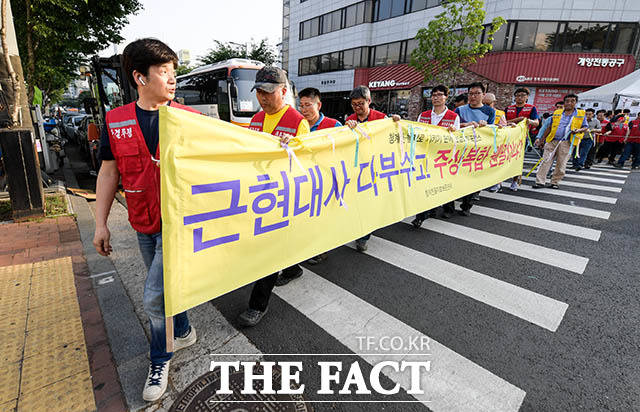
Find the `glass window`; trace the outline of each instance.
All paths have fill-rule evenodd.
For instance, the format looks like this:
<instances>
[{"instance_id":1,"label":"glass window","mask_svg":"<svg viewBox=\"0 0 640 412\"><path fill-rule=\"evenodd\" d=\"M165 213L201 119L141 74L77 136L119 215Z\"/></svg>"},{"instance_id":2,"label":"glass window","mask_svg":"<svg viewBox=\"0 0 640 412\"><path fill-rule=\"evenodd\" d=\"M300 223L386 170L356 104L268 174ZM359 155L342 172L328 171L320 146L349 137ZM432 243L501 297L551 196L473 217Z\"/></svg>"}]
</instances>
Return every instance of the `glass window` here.
<instances>
[{"instance_id":1,"label":"glass window","mask_svg":"<svg viewBox=\"0 0 640 412\"><path fill-rule=\"evenodd\" d=\"M329 33L341 29L341 9L333 12L326 14L322 16L322 33Z\"/></svg>"},{"instance_id":2,"label":"glass window","mask_svg":"<svg viewBox=\"0 0 640 412\"><path fill-rule=\"evenodd\" d=\"M394 17L399 16L404 14L405 8L405 0L394 0L392 1L391 10L391 17Z\"/></svg>"},{"instance_id":3,"label":"glass window","mask_svg":"<svg viewBox=\"0 0 640 412\"><path fill-rule=\"evenodd\" d=\"M386 64L389 65L393 64L397 64L400 62L401 46L402 42L396 42L388 45L387 54Z\"/></svg>"},{"instance_id":4,"label":"glass window","mask_svg":"<svg viewBox=\"0 0 640 412\"><path fill-rule=\"evenodd\" d=\"M321 56L321 64L320 71L322 72L326 72L331 70L331 67L330 54L324 54L322 55Z\"/></svg>"},{"instance_id":5,"label":"glass window","mask_svg":"<svg viewBox=\"0 0 640 412\"><path fill-rule=\"evenodd\" d=\"M391 14L391 9L393 0L378 0L374 3L376 4L375 11L374 21L378 21L383 20L390 18Z\"/></svg>"},{"instance_id":6,"label":"glass window","mask_svg":"<svg viewBox=\"0 0 640 412\"><path fill-rule=\"evenodd\" d=\"M441 4L441 0L428 0L427 3L427 8L435 7L440 5Z\"/></svg>"},{"instance_id":7,"label":"glass window","mask_svg":"<svg viewBox=\"0 0 640 412\"><path fill-rule=\"evenodd\" d=\"M313 56L315 57L308 58L309 62L309 74L312 74L319 73L319 57L317 56Z\"/></svg>"},{"instance_id":8,"label":"glass window","mask_svg":"<svg viewBox=\"0 0 640 412\"><path fill-rule=\"evenodd\" d=\"M300 76L301 76L309 74L309 64L308 59L300 59L299 62L299 69L298 71Z\"/></svg>"},{"instance_id":9,"label":"glass window","mask_svg":"<svg viewBox=\"0 0 640 412\"><path fill-rule=\"evenodd\" d=\"M361 2L358 6L358 22L368 23L372 22L373 10L373 0L368 0Z\"/></svg>"},{"instance_id":10,"label":"glass window","mask_svg":"<svg viewBox=\"0 0 640 412\"><path fill-rule=\"evenodd\" d=\"M563 51L569 51L578 52L582 51L584 39L585 32L587 28L587 24L580 22L571 22L567 24L564 39Z\"/></svg>"},{"instance_id":11,"label":"glass window","mask_svg":"<svg viewBox=\"0 0 640 412\"><path fill-rule=\"evenodd\" d=\"M350 27L360 23L357 19L357 13L358 5L360 4L353 4L345 9L345 27Z\"/></svg>"},{"instance_id":12,"label":"glass window","mask_svg":"<svg viewBox=\"0 0 640 412\"><path fill-rule=\"evenodd\" d=\"M427 6L427 0L413 0L411 7L411 12L422 10L426 8Z\"/></svg>"},{"instance_id":13,"label":"glass window","mask_svg":"<svg viewBox=\"0 0 640 412\"><path fill-rule=\"evenodd\" d=\"M307 39L306 34L310 29L310 23L309 21L305 21L300 23L300 28L299 39L302 40Z\"/></svg>"},{"instance_id":14,"label":"glass window","mask_svg":"<svg viewBox=\"0 0 640 412\"><path fill-rule=\"evenodd\" d=\"M618 23L616 26L615 33L613 33L615 41L614 46L612 52L617 53L625 54L631 52L631 48L634 42L637 30L637 25L633 23Z\"/></svg>"},{"instance_id":15,"label":"glass window","mask_svg":"<svg viewBox=\"0 0 640 412\"><path fill-rule=\"evenodd\" d=\"M343 56L343 67L345 70L354 69L361 66L361 54L362 48L354 48L356 49L351 49L344 51Z\"/></svg>"},{"instance_id":16,"label":"glass window","mask_svg":"<svg viewBox=\"0 0 640 412\"><path fill-rule=\"evenodd\" d=\"M609 23L589 23L584 33L583 51L596 52L600 52L604 51L605 47L605 43L609 27Z\"/></svg>"},{"instance_id":17,"label":"glass window","mask_svg":"<svg viewBox=\"0 0 640 412\"><path fill-rule=\"evenodd\" d=\"M314 37L319 35L319 23L320 17L317 17L310 20L310 29L309 34L306 38Z\"/></svg>"},{"instance_id":18,"label":"glass window","mask_svg":"<svg viewBox=\"0 0 640 412\"><path fill-rule=\"evenodd\" d=\"M411 39L407 41L406 51L405 55L406 55L404 62L410 62L411 60L411 53L418 47L419 43L417 39Z\"/></svg>"},{"instance_id":19,"label":"glass window","mask_svg":"<svg viewBox=\"0 0 640 412\"><path fill-rule=\"evenodd\" d=\"M387 46L386 44L384 45L380 45L375 47L374 50L374 61L373 66L380 66L385 65L387 54Z\"/></svg>"},{"instance_id":20,"label":"glass window","mask_svg":"<svg viewBox=\"0 0 640 412\"><path fill-rule=\"evenodd\" d=\"M340 68L340 57L339 59L340 54L339 52L335 52L330 54L330 70L339 70Z\"/></svg>"},{"instance_id":21,"label":"glass window","mask_svg":"<svg viewBox=\"0 0 640 412\"><path fill-rule=\"evenodd\" d=\"M505 42L509 24L505 22L493 35L493 51L501 51L505 50Z\"/></svg>"},{"instance_id":22,"label":"glass window","mask_svg":"<svg viewBox=\"0 0 640 412\"><path fill-rule=\"evenodd\" d=\"M514 51L525 51L533 50L534 46L538 22L519 21L517 24L513 46Z\"/></svg>"},{"instance_id":23,"label":"glass window","mask_svg":"<svg viewBox=\"0 0 640 412\"><path fill-rule=\"evenodd\" d=\"M556 22L539 22L534 43L534 49L537 51L551 51L557 36L556 34L558 23Z\"/></svg>"}]
</instances>

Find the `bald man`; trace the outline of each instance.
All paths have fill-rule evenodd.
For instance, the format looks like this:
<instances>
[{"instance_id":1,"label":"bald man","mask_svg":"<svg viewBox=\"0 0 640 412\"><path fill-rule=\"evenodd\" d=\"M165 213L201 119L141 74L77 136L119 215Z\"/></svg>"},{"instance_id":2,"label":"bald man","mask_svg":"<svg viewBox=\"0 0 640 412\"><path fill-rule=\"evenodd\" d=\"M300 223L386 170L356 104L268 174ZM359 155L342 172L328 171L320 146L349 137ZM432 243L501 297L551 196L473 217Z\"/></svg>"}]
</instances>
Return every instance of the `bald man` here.
<instances>
[{"instance_id":1,"label":"bald man","mask_svg":"<svg viewBox=\"0 0 640 412\"><path fill-rule=\"evenodd\" d=\"M494 124L502 126L506 126L506 116L504 111L495 108L495 104L497 99L493 93L486 93L483 99L483 104L487 105L493 108L496 112L495 120Z\"/></svg>"}]
</instances>

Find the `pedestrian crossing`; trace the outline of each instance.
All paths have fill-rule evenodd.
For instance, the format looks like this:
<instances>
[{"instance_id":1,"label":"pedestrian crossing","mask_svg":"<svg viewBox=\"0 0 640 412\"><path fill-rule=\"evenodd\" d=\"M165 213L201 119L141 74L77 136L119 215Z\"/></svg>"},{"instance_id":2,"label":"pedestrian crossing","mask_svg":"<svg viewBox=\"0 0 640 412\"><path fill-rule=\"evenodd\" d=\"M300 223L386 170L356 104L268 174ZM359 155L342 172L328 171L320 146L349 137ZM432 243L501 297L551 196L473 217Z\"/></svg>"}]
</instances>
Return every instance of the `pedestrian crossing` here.
<instances>
[{"instance_id":1,"label":"pedestrian crossing","mask_svg":"<svg viewBox=\"0 0 640 412\"><path fill-rule=\"evenodd\" d=\"M499 193L483 191L471 210L471 216L453 221L432 218L425 220L420 231L411 228L412 217L392 225L395 231L404 230L407 238L401 242L382 229L368 241L368 250L362 254L354 254L355 244L348 244L350 267L358 267L357 259L374 259L379 265L404 271L416 281L438 286L464 299L471 300L491 311L511 317L514 322L526 323L552 337L561 327L570 304L552 292L543 293L531 287L522 279L530 266L536 270L541 268L559 278L581 277L589 266L590 256L574 245L597 245L603 233L598 229L610 218L625 183L630 176L628 172L594 166L588 174L568 173L561 183L562 189L532 189L533 177L525 178L518 192L511 192L506 189ZM351 291L349 284L329 280L327 273L305 267L303 276L284 287L274 289L277 296L320 328L326 334L371 365L390 359L390 355L380 352L363 354L356 337L369 336L375 339L385 336L423 336L431 341L429 357L435 361L430 372L422 376L425 393L411 395L433 411L518 411L528 393L494 370L500 368L493 363L469 358L467 354L454 349L455 343L432 338L434 330L423 330L409 320L400 318L377 306L373 297ZM484 266L465 263L457 259L451 261L433 252L442 248L425 249L423 243L429 243L430 238L455 242L458 248L473 247L501 257L499 263L517 259L519 267L499 278ZM536 239L554 239L550 244L513 238L512 230L537 233ZM329 270L337 279L347 276L359 276L362 283L367 281L367 273L343 273L339 264ZM384 374L407 391L408 383L402 375L390 370ZM408 350L405 355L419 355L414 351ZM389 287L394 288L393 279L389 279Z\"/></svg>"}]
</instances>

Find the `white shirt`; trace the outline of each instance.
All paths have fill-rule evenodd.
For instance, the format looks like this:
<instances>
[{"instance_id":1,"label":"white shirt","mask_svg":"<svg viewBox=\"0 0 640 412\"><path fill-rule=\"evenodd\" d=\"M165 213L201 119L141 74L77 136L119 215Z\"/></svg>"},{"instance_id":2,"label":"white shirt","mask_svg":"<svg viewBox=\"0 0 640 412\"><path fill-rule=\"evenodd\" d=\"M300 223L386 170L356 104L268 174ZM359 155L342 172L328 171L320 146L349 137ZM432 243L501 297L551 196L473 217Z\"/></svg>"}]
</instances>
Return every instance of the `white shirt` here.
<instances>
[{"instance_id":1,"label":"white shirt","mask_svg":"<svg viewBox=\"0 0 640 412\"><path fill-rule=\"evenodd\" d=\"M438 125L444 116L447 111L446 107L445 110L443 110L441 114L437 114L434 109L433 111L432 109L431 118L431 124L434 125ZM454 123L454 127L457 129L461 128L460 127L460 118L456 113L456 117Z\"/></svg>"}]
</instances>

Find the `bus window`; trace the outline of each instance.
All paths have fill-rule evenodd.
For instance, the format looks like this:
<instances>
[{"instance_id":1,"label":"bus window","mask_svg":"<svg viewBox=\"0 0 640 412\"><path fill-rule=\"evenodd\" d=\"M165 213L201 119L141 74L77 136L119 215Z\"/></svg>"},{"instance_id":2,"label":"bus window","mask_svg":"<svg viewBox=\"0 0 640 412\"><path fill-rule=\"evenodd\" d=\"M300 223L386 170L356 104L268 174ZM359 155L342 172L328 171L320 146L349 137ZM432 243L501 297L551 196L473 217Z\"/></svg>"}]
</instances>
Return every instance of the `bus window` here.
<instances>
[{"instance_id":1,"label":"bus window","mask_svg":"<svg viewBox=\"0 0 640 412\"><path fill-rule=\"evenodd\" d=\"M231 77L230 88L235 88L237 91L237 97L232 92L231 103L233 115L237 117L251 117L260 110L260 107L254 91L250 91L255 82L255 77L258 69L250 69L236 68L231 71L230 75Z\"/></svg>"},{"instance_id":2,"label":"bus window","mask_svg":"<svg viewBox=\"0 0 640 412\"><path fill-rule=\"evenodd\" d=\"M221 120L227 121L231 121L230 115L230 111L228 89L228 84L227 80L218 80L218 113Z\"/></svg>"}]
</instances>

